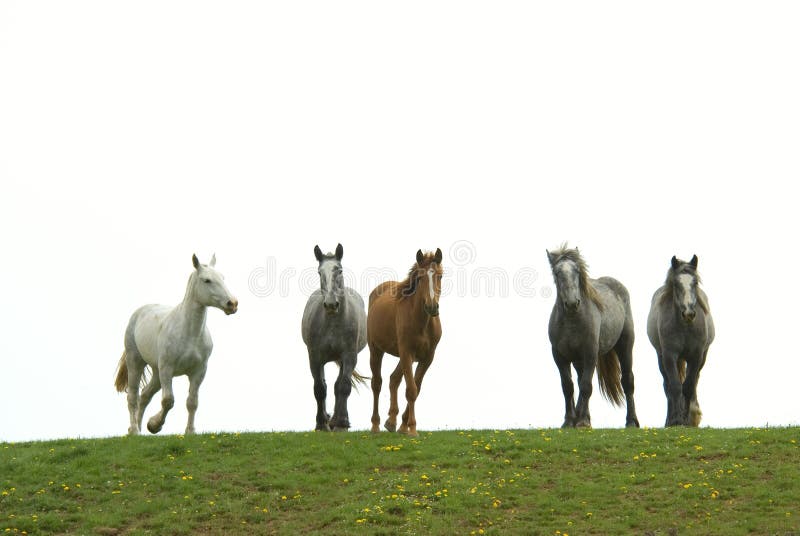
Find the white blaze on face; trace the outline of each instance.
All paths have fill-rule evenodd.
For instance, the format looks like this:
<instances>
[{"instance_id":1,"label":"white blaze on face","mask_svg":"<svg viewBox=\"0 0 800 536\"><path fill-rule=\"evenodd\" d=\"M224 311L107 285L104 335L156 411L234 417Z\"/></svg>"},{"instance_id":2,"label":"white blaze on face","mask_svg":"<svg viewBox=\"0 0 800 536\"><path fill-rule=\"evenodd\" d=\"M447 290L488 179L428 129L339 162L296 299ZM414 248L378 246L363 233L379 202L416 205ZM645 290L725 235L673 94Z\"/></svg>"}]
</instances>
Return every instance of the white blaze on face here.
<instances>
[{"instance_id":1,"label":"white blaze on face","mask_svg":"<svg viewBox=\"0 0 800 536\"><path fill-rule=\"evenodd\" d=\"M688 307L692 305L692 299L691 301L692 291L693 277L688 274L680 274L677 279L683 291L683 296L682 305Z\"/></svg>"},{"instance_id":2,"label":"white blaze on face","mask_svg":"<svg viewBox=\"0 0 800 536\"><path fill-rule=\"evenodd\" d=\"M560 272L564 283L566 283L567 288L571 288L572 281L576 276L577 271L577 267L571 262L565 262L561 265Z\"/></svg>"},{"instance_id":3,"label":"white blaze on face","mask_svg":"<svg viewBox=\"0 0 800 536\"><path fill-rule=\"evenodd\" d=\"M427 272L427 273L429 280L429 291L431 300L435 299L434 285L433 280L434 270L430 267Z\"/></svg>"}]
</instances>

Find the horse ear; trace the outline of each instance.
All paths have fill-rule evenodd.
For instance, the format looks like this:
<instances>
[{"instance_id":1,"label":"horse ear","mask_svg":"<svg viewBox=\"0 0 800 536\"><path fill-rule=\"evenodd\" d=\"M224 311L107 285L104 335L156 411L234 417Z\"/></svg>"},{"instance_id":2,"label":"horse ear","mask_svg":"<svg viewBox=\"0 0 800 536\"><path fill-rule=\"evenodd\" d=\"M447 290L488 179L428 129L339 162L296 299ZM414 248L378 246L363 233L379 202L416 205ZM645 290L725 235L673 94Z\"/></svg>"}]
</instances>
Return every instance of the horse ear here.
<instances>
[{"instance_id":1,"label":"horse ear","mask_svg":"<svg viewBox=\"0 0 800 536\"><path fill-rule=\"evenodd\" d=\"M690 264L696 269L698 265L698 259L697 255L693 255L692 260L691 258Z\"/></svg>"},{"instance_id":2,"label":"horse ear","mask_svg":"<svg viewBox=\"0 0 800 536\"><path fill-rule=\"evenodd\" d=\"M343 248L340 242L337 246L335 253L336 259L340 262L343 256Z\"/></svg>"},{"instance_id":3,"label":"horse ear","mask_svg":"<svg viewBox=\"0 0 800 536\"><path fill-rule=\"evenodd\" d=\"M200 263L195 253L192 257L192 262L195 269L199 269L200 265Z\"/></svg>"},{"instance_id":4,"label":"horse ear","mask_svg":"<svg viewBox=\"0 0 800 536\"><path fill-rule=\"evenodd\" d=\"M314 249L314 253L316 258L318 262L322 262L323 254L321 250L317 244Z\"/></svg>"},{"instance_id":5,"label":"horse ear","mask_svg":"<svg viewBox=\"0 0 800 536\"><path fill-rule=\"evenodd\" d=\"M673 269L677 269L679 266L679 262L676 256L673 256L671 260L671 265Z\"/></svg>"},{"instance_id":6,"label":"horse ear","mask_svg":"<svg viewBox=\"0 0 800 536\"><path fill-rule=\"evenodd\" d=\"M416 258L417 264L422 264L424 257L423 253L421 249L419 249L416 254Z\"/></svg>"},{"instance_id":7,"label":"horse ear","mask_svg":"<svg viewBox=\"0 0 800 536\"><path fill-rule=\"evenodd\" d=\"M209 266L211 267L215 267L216 263L216 258L215 253L211 255L213 256L209 262Z\"/></svg>"},{"instance_id":8,"label":"horse ear","mask_svg":"<svg viewBox=\"0 0 800 536\"><path fill-rule=\"evenodd\" d=\"M551 267L554 263L554 256L548 251L550 250L546 250L547 255L549 263L551 264Z\"/></svg>"},{"instance_id":9,"label":"horse ear","mask_svg":"<svg viewBox=\"0 0 800 536\"><path fill-rule=\"evenodd\" d=\"M438 264L441 264L443 255L442 256L442 252L440 248L437 248L436 252L435 253L434 262Z\"/></svg>"}]
</instances>

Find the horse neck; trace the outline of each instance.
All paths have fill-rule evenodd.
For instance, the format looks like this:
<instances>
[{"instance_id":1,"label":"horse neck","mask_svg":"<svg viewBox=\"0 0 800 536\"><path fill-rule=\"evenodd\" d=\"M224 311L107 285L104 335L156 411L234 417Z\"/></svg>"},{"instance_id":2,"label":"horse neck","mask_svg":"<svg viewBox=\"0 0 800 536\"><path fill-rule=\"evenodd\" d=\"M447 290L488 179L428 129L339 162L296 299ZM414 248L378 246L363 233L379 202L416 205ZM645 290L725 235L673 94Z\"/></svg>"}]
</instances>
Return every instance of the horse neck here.
<instances>
[{"instance_id":1,"label":"horse neck","mask_svg":"<svg viewBox=\"0 0 800 536\"><path fill-rule=\"evenodd\" d=\"M207 312L207 306L198 303L195 294L195 286L197 281L197 277L194 273L190 276L183 301L176 307L176 313L182 319L185 332L190 335L202 333L205 329Z\"/></svg>"},{"instance_id":2,"label":"horse neck","mask_svg":"<svg viewBox=\"0 0 800 536\"><path fill-rule=\"evenodd\" d=\"M408 298L405 304L407 311L406 317L409 323L412 328L421 330L425 328L432 317L425 311L424 306L425 301L418 289L414 294Z\"/></svg>"}]
</instances>

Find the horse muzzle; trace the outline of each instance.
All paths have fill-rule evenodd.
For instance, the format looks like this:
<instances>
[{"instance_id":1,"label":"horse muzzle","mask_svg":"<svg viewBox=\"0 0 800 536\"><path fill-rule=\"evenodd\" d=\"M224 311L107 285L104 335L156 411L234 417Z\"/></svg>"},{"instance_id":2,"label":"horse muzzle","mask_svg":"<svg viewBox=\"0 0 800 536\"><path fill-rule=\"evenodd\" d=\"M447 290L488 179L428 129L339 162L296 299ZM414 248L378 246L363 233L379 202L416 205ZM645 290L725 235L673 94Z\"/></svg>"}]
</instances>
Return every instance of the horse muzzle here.
<instances>
[{"instance_id":1,"label":"horse muzzle","mask_svg":"<svg viewBox=\"0 0 800 536\"><path fill-rule=\"evenodd\" d=\"M581 301L582 300L578 299L574 301L564 301L564 306L566 311L568 312L575 313L579 310L581 302Z\"/></svg>"},{"instance_id":2,"label":"horse muzzle","mask_svg":"<svg viewBox=\"0 0 800 536\"><path fill-rule=\"evenodd\" d=\"M426 302L424 305L424 309L427 314L432 317L435 317L439 316L439 307L438 303L435 303L429 306Z\"/></svg>"},{"instance_id":3,"label":"horse muzzle","mask_svg":"<svg viewBox=\"0 0 800 536\"><path fill-rule=\"evenodd\" d=\"M696 312L692 310L693 311L685 311L682 313L682 317L685 323L688 324L692 324L694 321L696 317Z\"/></svg>"},{"instance_id":4,"label":"horse muzzle","mask_svg":"<svg viewBox=\"0 0 800 536\"><path fill-rule=\"evenodd\" d=\"M223 309L226 315L230 315L236 313L238 309L238 300L234 298L234 299L229 300L226 304L224 309Z\"/></svg>"},{"instance_id":5,"label":"horse muzzle","mask_svg":"<svg viewBox=\"0 0 800 536\"><path fill-rule=\"evenodd\" d=\"M340 305L339 301L332 303L323 302L323 306L327 314L332 315L338 313Z\"/></svg>"}]
</instances>

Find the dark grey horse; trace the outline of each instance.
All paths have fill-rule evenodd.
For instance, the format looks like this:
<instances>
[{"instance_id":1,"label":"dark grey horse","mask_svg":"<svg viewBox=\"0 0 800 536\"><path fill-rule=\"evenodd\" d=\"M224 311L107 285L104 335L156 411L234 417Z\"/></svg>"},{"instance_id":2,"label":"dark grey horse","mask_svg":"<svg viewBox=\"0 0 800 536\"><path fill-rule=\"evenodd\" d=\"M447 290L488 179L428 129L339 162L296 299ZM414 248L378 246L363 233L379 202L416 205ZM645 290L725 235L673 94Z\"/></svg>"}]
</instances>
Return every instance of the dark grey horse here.
<instances>
[{"instance_id":1,"label":"dark grey horse","mask_svg":"<svg viewBox=\"0 0 800 536\"><path fill-rule=\"evenodd\" d=\"M682 425L698 426L702 415L698 402L696 389L700 371L705 363L708 350L714 338L715 330L706 295L699 287L700 279L697 271L698 259L695 254L688 263L673 256L664 285L655 292L648 317L647 330L648 336L657 353L660 370L664 380L664 389L667 400L668 411L665 426Z\"/></svg>"},{"instance_id":2,"label":"dark grey horse","mask_svg":"<svg viewBox=\"0 0 800 536\"><path fill-rule=\"evenodd\" d=\"M301 329L303 340L307 347L311 372L314 379L314 393L317 403L316 430L346 430L350 427L347 404L354 380L364 384L365 378L356 372L357 354L366 346L366 317L364 301L357 292L344 286L341 261L344 249L339 243L334 254L323 254L318 245L313 250L318 261L321 287L310 296L304 310ZM327 386L324 375L324 364L334 361L339 367L339 374L334 386L335 394L334 414L331 418L326 411Z\"/></svg>"},{"instance_id":3,"label":"dark grey horse","mask_svg":"<svg viewBox=\"0 0 800 536\"><path fill-rule=\"evenodd\" d=\"M553 356L560 373L566 408L563 427L591 427L589 400L592 393L592 379L597 368L601 393L614 405L621 406L624 399L627 403L626 427L639 427L634 404L634 376L632 370L632 349L634 342L634 329L628 291L618 280L608 277L589 279L587 267L577 249L567 249L565 244L558 251L547 252L557 289L556 301L550 317L549 332ZM573 397L574 391L570 365L576 369L579 387L577 407Z\"/></svg>"}]
</instances>

